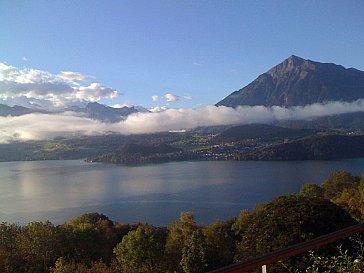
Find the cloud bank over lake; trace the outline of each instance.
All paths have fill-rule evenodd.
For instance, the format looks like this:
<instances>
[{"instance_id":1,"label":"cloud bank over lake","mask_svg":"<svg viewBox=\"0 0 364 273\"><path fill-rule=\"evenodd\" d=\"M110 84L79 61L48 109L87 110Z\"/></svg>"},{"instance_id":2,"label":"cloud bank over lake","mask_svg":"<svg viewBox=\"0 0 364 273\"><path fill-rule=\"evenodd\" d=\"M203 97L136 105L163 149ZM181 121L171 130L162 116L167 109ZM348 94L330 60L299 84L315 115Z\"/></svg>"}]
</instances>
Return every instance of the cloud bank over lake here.
<instances>
[{"instance_id":1,"label":"cloud bank over lake","mask_svg":"<svg viewBox=\"0 0 364 273\"><path fill-rule=\"evenodd\" d=\"M330 102L322 104L317 103L305 106L300 106L287 108L276 106L271 107L257 106L241 106L236 108L209 106L199 108L177 109L167 109L160 112L136 113L128 116L125 120L115 123L105 123L91 119L74 112L69 112L54 114L33 113L16 117L0 117L0 142L38 140L51 139L58 136L68 137L80 135L100 135L112 133L127 134L139 134L192 129L201 126L211 126L237 124L270 123L277 121L290 120L306 120L318 117L362 111L364 111L364 99L351 102Z\"/></svg>"}]
</instances>

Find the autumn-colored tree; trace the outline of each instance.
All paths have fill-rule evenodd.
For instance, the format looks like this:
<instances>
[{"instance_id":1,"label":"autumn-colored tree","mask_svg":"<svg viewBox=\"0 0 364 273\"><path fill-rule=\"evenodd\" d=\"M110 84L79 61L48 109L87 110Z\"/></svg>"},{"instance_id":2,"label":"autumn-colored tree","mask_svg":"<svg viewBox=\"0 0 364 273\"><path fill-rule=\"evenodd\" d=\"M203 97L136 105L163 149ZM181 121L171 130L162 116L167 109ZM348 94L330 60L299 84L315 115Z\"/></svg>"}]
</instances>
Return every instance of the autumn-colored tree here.
<instances>
[{"instance_id":1,"label":"autumn-colored tree","mask_svg":"<svg viewBox=\"0 0 364 273\"><path fill-rule=\"evenodd\" d=\"M20 227L14 224L1 223L0 226L0 272L8 273L19 272L23 263L23 262L17 247L17 238L20 233Z\"/></svg>"},{"instance_id":2,"label":"autumn-colored tree","mask_svg":"<svg viewBox=\"0 0 364 273\"><path fill-rule=\"evenodd\" d=\"M180 217L180 221L172 221L168 227L169 231L166 244L166 253L167 257L166 259L168 263L168 268L171 272L176 271L181 271L180 267L180 263L182 256L182 251L184 247L188 245L193 233L201 228L196 224L196 223L192 212L182 212Z\"/></svg>"},{"instance_id":3,"label":"autumn-colored tree","mask_svg":"<svg viewBox=\"0 0 364 273\"><path fill-rule=\"evenodd\" d=\"M71 259L76 262L82 262L88 264L90 264L101 259L102 260L109 263L113 254L113 248L121 241L122 237L128 233L130 229L130 225L115 224L105 215L98 213L86 213L70 220L66 224L61 226L66 238L68 250L66 257L67 259Z\"/></svg>"},{"instance_id":4,"label":"autumn-colored tree","mask_svg":"<svg viewBox=\"0 0 364 273\"><path fill-rule=\"evenodd\" d=\"M233 260L235 253L236 245L236 241L238 237L233 229L233 227L237 221L234 217L225 221L217 221L213 223L206 227L203 231L205 235L206 239L207 253L207 257L208 269L211 270L225 266L231 264Z\"/></svg>"},{"instance_id":5,"label":"autumn-colored tree","mask_svg":"<svg viewBox=\"0 0 364 273\"><path fill-rule=\"evenodd\" d=\"M302 242L307 241L314 238L357 223L344 209L325 199L303 197L298 195L292 195L290 196L283 196L276 199L255 211L247 218L243 225L242 230L243 233L242 240L238 242L236 260L239 261L255 257Z\"/></svg>"},{"instance_id":6,"label":"autumn-colored tree","mask_svg":"<svg viewBox=\"0 0 364 273\"><path fill-rule=\"evenodd\" d=\"M323 188L316 184L310 183L305 183L301 188L299 195L306 197L310 197L323 198L324 196L324 192L325 192Z\"/></svg>"},{"instance_id":7,"label":"autumn-colored tree","mask_svg":"<svg viewBox=\"0 0 364 273\"><path fill-rule=\"evenodd\" d=\"M204 235L201 231L197 230L197 231L193 232L188 244L182 249L182 257L180 263L182 269L184 273L203 273L208 266L207 259L207 251L206 240Z\"/></svg>"},{"instance_id":8,"label":"autumn-colored tree","mask_svg":"<svg viewBox=\"0 0 364 273\"><path fill-rule=\"evenodd\" d=\"M322 184L322 188L324 192L324 197L328 199L342 207L350 213L355 219L360 220L364 220L364 184L363 175L361 179L348 173L342 171L332 173L328 179Z\"/></svg>"},{"instance_id":9,"label":"autumn-colored tree","mask_svg":"<svg viewBox=\"0 0 364 273\"><path fill-rule=\"evenodd\" d=\"M53 268L51 268L50 273L119 273L114 270L114 269L110 268L102 262L101 261L95 262L93 262L90 266L86 266L86 265L82 263L68 262L63 258L62 257L58 259L57 260Z\"/></svg>"},{"instance_id":10,"label":"autumn-colored tree","mask_svg":"<svg viewBox=\"0 0 364 273\"><path fill-rule=\"evenodd\" d=\"M26 268L24 272L30 273L39 272L47 272L51 266L55 261L57 257L61 255L60 239L59 235L58 228L48 221L44 222L33 222L22 228L21 233L17 237L17 243L19 252L24 260L26 264Z\"/></svg>"},{"instance_id":11,"label":"autumn-colored tree","mask_svg":"<svg viewBox=\"0 0 364 273\"><path fill-rule=\"evenodd\" d=\"M138 227L136 231L130 231L127 235L123 237L122 242L118 244L114 250L115 256L121 265L123 273L132 273L137 272L141 273L156 272L163 272L162 265L163 267L163 262L167 231L163 228L158 228L148 225Z\"/></svg>"},{"instance_id":12,"label":"autumn-colored tree","mask_svg":"<svg viewBox=\"0 0 364 273\"><path fill-rule=\"evenodd\" d=\"M240 211L239 217L232 225L232 230L237 237L237 238L241 238L243 225L250 214L248 210L244 209ZM258 205L261 206L261 205L262 204Z\"/></svg>"},{"instance_id":13,"label":"autumn-colored tree","mask_svg":"<svg viewBox=\"0 0 364 273\"><path fill-rule=\"evenodd\" d=\"M358 220L362 220L363 218L364 200L359 191L357 188L348 188L346 189L345 189L335 197L332 201L342 207L351 214L352 217Z\"/></svg>"},{"instance_id":14,"label":"autumn-colored tree","mask_svg":"<svg viewBox=\"0 0 364 273\"><path fill-rule=\"evenodd\" d=\"M343 171L338 171L332 173L327 180L326 179L322 185L323 190L324 188L324 197L330 200L334 199L335 198L345 189L353 188L357 188L359 185L360 178L352 175L350 173Z\"/></svg>"}]
</instances>

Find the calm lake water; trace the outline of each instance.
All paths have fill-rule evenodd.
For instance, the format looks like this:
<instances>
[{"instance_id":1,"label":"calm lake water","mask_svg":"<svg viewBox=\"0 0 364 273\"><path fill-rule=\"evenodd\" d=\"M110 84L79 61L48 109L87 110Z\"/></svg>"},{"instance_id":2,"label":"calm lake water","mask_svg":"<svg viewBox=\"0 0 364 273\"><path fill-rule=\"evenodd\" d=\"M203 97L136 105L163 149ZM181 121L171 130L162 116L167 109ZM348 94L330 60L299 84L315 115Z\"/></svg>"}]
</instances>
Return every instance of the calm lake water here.
<instances>
[{"instance_id":1,"label":"calm lake water","mask_svg":"<svg viewBox=\"0 0 364 273\"><path fill-rule=\"evenodd\" d=\"M253 209L257 203L270 201L277 196L298 191L303 183L308 182L322 183L333 170L345 170L359 176L364 170L364 159L351 159L353 160L329 161L269 162L182 162L132 167L93 163L86 163L78 160L64 161L14 162L0 163L0 222L5 221L22 224L37 220L49 220L56 224L63 223L71 218L87 212L102 212L117 222L129 223L138 221L151 223L155 225L166 224L172 219L178 219L181 211L193 211L198 223L210 223L217 219L224 220L232 216L237 216L242 208Z\"/></svg>"}]
</instances>

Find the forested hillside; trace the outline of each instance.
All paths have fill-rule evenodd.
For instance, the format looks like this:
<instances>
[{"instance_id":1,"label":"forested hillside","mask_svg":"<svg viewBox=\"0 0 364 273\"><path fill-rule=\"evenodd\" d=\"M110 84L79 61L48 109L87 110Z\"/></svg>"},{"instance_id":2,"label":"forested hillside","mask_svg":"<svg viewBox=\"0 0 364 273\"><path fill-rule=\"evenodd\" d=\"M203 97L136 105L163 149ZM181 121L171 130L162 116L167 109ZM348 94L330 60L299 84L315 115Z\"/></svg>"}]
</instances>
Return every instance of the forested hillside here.
<instances>
[{"instance_id":1,"label":"forested hillside","mask_svg":"<svg viewBox=\"0 0 364 273\"><path fill-rule=\"evenodd\" d=\"M250 139L270 140L271 139L300 138L316 134L318 130L304 129L294 129L277 126L266 124L250 124L246 125L235 126L226 130L214 138L213 141L217 143L222 142L233 142L242 141Z\"/></svg>"},{"instance_id":2,"label":"forested hillside","mask_svg":"<svg viewBox=\"0 0 364 273\"><path fill-rule=\"evenodd\" d=\"M240 160L331 160L347 158L357 158L364 157L364 135L357 136L335 135L324 135L322 136L318 136L305 138L263 148L252 153L242 154L238 154L237 157Z\"/></svg>"},{"instance_id":3,"label":"forested hillside","mask_svg":"<svg viewBox=\"0 0 364 273\"><path fill-rule=\"evenodd\" d=\"M113 153L104 154L94 157L88 158L87 161L92 162L100 162L118 164L135 164L156 163L160 163L174 161L180 161L187 160L198 159L195 154L186 152L181 149L165 144L139 144L132 143L128 144L124 144L118 149L112 152Z\"/></svg>"}]
</instances>

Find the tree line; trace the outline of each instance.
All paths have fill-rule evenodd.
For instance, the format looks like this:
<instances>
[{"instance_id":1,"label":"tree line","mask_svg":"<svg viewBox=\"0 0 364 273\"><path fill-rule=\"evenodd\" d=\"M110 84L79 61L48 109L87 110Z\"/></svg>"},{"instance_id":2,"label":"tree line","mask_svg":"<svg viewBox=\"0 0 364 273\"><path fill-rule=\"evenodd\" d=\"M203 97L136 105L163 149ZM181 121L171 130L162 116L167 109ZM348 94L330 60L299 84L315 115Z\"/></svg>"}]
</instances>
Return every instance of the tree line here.
<instances>
[{"instance_id":1,"label":"tree line","mask_svg":"<svg viewBox=\"0 0 364 273\"><path fill-rule=\"evenodd\" d=\"M316 237L354 224L364 219L364 176L360 178L345 172L335 172L321 185L306 183L298 193L279 197L268 204L260 204L251 212L242 209L240 215L223 221L219 220L209 225L199 225L195 220L192 212L182 212L179 220L172 221L166 226L155 226L144 223L125 224L114 222L101 213L88 213L75 218L61 225L55 225L48 221L42 222L32 222L25 226L7 223L0 224L0 272L9 273L110 273L179 272L194 273L205 272L234 263L262 255L287 246L312 239ZM360 238L355 242L348 240L340 243L342 249L330 246L315 253L309 253L273 265L271 272L306 272L359 272L364 269L363 244ZM345 271L339 271L328 266L346 267ZM361 269L358 271L349 271L349 266ZM357 251L352 250L358 247Z\"/></svg>"}]
</instances>

